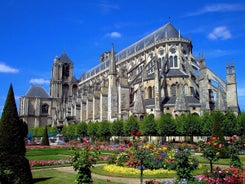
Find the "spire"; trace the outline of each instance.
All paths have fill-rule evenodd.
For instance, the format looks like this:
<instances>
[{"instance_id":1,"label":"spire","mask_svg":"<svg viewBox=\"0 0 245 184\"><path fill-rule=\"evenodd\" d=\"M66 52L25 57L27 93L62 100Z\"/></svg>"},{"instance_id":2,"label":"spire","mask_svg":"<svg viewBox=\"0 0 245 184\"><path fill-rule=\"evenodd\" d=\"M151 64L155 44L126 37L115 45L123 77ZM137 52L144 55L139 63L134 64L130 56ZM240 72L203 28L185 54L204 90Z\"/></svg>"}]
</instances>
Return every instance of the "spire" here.
<instances>
[{"instance_id":1,"label":"spire","mask_svg":"<svg viewBox=\"0 0 245 184\"><path fill-rule=\"evenodd\" d=\"M140 85L137 90L136 96L133 109L133 113L136 114L143 114L147 113L145 111L145 105L143 97L141 92Z\"/></svg>"},{"instance_id":2,"label":"spire","mask_svg":"<svg viewBox=\"0 0 245 184\"><path fill-rule=\"evenodd\" d=\"M187 112L189 111L189 107L188 103L185 98L184 92L184 88L183 90L184 86L181 84L179 84L178 96L176 98L175 106L174 111L177 112L175 111L183 112Z\"/></svg>"},{"instance_id":3,"label":"spire","mask_svg":"<svg viewBox=\"0 0 245 184\"><path fill-rule=\"evenodd\" d=\"M109 74L112 75L116 75L116 67L114 55L114 44L112 44L111 52L110 57L110 61Z\"/></svg>"}]
</instances>

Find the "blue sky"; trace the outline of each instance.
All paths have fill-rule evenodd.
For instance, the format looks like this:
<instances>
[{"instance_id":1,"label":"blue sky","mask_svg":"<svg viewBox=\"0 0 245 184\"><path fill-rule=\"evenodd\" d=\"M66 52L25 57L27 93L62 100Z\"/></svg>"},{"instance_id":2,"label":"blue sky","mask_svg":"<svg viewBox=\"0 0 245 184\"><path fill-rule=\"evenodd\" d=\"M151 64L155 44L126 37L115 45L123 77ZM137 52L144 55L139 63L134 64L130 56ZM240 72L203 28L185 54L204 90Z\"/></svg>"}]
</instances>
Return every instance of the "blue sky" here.
<instances>
[{"instance_id":1,"label":"blue sky","mask_svg":"<svg viewBox=\"0 0 245 184\"><path fill-rule=\"evenodd\" d=\"M1 82L0 95L0 114L1 114L4 104L10 83L12 83L17 101L18 102L20 97L24 95L32 84L43 86L49 94L49 81L51 77L51 70L54 57L59 56L65 51L74 63L74 74L78 78L86 71L99 63L99 56L105 51L109 51L113 42L116 50L114 51L119 51L145 36L170 21L181 33L186 38L191 38L193 45L193 54L198 57L204 52L206 60L206 65L225 80L226 66L227 61L230 65L233 59L234 60L237 77L239 104L242 110L245 110L245 71L244 73L245 65L245 2L241 0L226 1L208 0L198 0L200 1L188 0L183 1L177 0L168 1L156 0L120 0L91 0L87 1L79 0L0 0L0 78Z\"/></svg>"}]
</instances>

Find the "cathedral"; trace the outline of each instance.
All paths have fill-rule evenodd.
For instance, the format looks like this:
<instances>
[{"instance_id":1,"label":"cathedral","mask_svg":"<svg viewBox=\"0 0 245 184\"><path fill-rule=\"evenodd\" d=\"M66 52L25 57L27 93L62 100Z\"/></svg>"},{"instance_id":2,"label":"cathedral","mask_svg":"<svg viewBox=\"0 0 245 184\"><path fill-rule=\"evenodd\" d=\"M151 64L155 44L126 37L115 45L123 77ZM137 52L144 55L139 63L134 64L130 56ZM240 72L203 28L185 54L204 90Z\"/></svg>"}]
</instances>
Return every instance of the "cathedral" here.
<instances>
[{"instance_id":1,"label":"cathedral","mask_svg":"<svg viewBox=\"0 0 245 184\"><path fill-rule=\"evenodd\" d=\"M55 57L52 69L52 74L50 82L50 91L49 95L41 86L31 86L24 96L20 98L19 116L31 127L38 127L47 125L52 126L59 126L68 125L72 123L107 120L112 121L119 119L125 120L132 115L141 120L147 115L151 114L157 119L163 114L170 114L173 118L183 114L192 114L201 115L206 111L215 111L213 110L226 111L231 110L238 115L239 111L236 78L234 63L226 64L226 81L219 77L210 69L206 66L204 55L200 58L195 57L192 53L193 46L191 40L184 38L171 23L167 23L158 29L124 49L118 52L114 52L114 45L112 45L111 50L103 53L100 57L100 64L82 74L79 80L73 76L73 61L64 53L59 57Z\"/></svg>"}]
</instances>

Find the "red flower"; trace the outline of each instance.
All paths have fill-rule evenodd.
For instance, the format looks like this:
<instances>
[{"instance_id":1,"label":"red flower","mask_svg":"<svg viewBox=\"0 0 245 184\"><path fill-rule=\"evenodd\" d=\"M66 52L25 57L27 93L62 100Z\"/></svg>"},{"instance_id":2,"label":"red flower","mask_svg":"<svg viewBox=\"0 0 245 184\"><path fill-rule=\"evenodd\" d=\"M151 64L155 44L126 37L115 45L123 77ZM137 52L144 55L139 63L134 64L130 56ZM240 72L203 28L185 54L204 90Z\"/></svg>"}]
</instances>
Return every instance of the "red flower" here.
<instances>
[{"instance_id":1,"label":"red flower","mask_svg":"<svg viewBox=\"0 0 245 184\"><path fill-rule=\"evenodd\" d=\"M131 130L130 133L130 135L134 135L134 131Z\"/></svg>"},{"instance_id":2,"label":"red flower","mask_svg":"<svg viewBox=\"0 0 245 184\"><path fill-rule=\"evenodd\" d=\"M137 135L139 137L141 134L140 130L139 132L138 130L136 133L136 137Z\"/></svg>"}]
</instances>

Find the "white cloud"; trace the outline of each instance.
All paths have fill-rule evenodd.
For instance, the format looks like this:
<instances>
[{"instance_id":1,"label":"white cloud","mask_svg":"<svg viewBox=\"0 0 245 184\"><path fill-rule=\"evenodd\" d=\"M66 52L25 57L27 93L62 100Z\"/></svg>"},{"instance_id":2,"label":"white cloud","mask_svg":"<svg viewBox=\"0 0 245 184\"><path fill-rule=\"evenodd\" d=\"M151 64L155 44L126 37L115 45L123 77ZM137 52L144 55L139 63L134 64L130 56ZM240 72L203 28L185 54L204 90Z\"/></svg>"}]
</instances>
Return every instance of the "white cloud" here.
<instances>
[{"instance_id":1,"label":"white cloud","mask_svg":"<svg viewBox=\"0 0 245 184\"><path fill-rule=\"evenodd\" d=\"M117 32L113 32L106 34L106 37L115 38L120 38L122 36L121 33Z\"/></svg>"},{"instance_id":2,"label":"white cloud","mask_svg":"<svg viewBox=\"0 0 245 184\"><path fill-rule=\"evenodd\" d=\"M0 63L0 73L18 73L19 71L20 70L11 67L3 63Z\"/></svg>"},{"instance_id":3,"label":"white cloud","mask_svg":"<svg viewBox=\"0 0 245 184\"><path fill-rule=\"evenodd\" d=\"M205 6L201 9L195 12L193 12L186 15L189 16L194 16L208 13L217 12L225 12L238 11L245 10L245 6L240 4L235 4L221 3L217 3L219 4L214 4Z\"/></svg>"},{"instance_id":4,"label":"white cloud","mask_svg":"<svg viewBox=\"0 0 245 184\"><path fill-rule=\"evenodd\" d=\"M42 85L43 84L48 84L51 82L48 80L46 80L42 78L39 78L35 79L31 79L29 82L29 83L34 84Z\"/></svg>"},{"instance_id":5,"label":"white cloud","mask_svg":"<svg viewBox=\"0 0 245 184\"><path fill-rule=\"evenodd\" d=\"M208 38L212 40L216 40L219 39L223 40L230 39L232 36L231 32L229 31L227 27L223 26L218 26L220 27L215 27L212 32L208 34Z\"/></svg>"}]
</instances>

